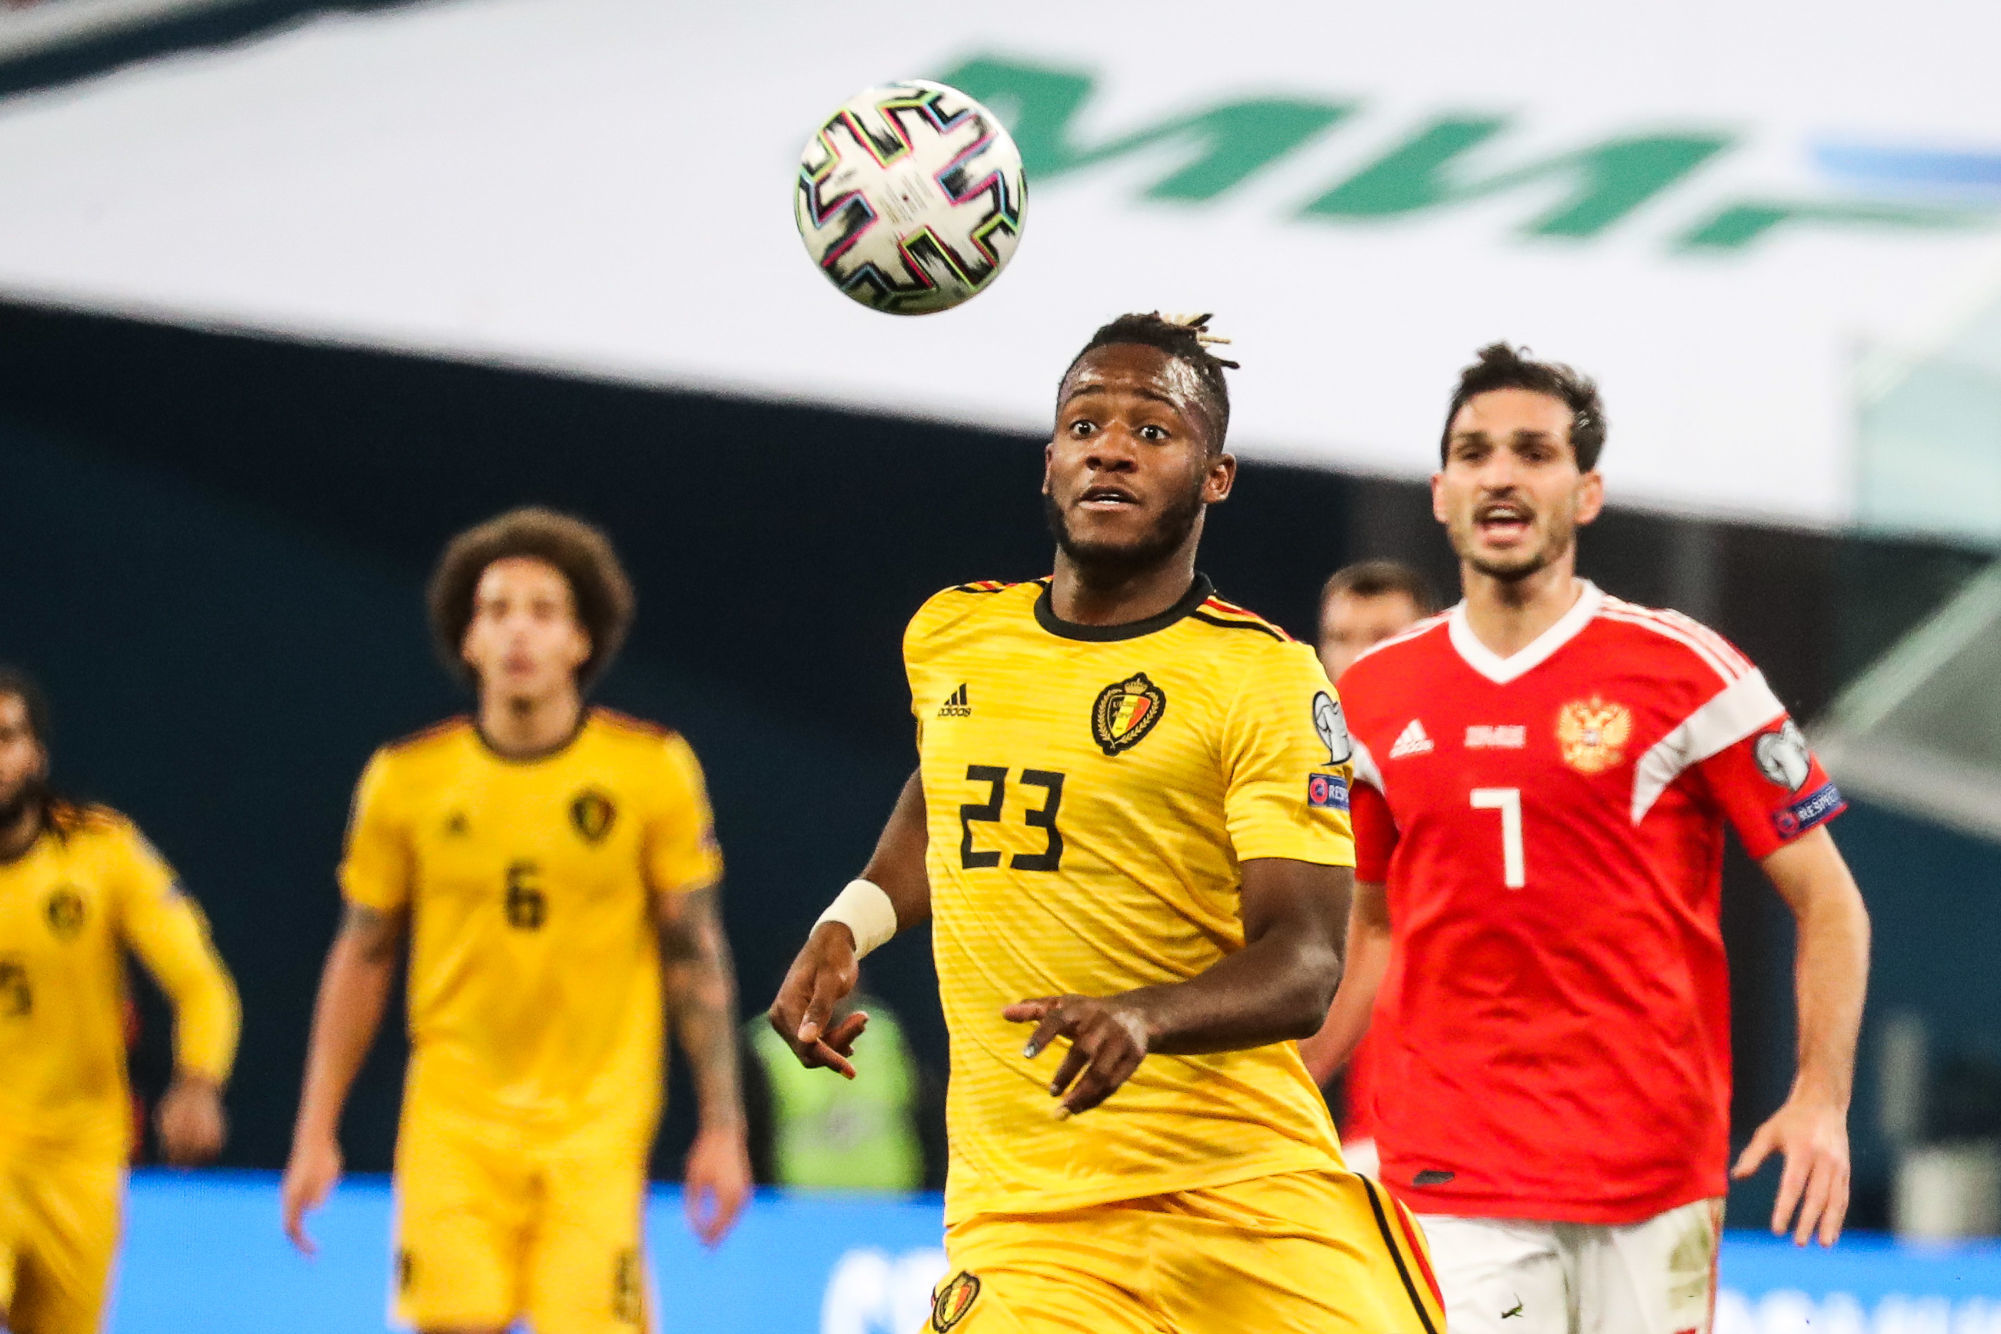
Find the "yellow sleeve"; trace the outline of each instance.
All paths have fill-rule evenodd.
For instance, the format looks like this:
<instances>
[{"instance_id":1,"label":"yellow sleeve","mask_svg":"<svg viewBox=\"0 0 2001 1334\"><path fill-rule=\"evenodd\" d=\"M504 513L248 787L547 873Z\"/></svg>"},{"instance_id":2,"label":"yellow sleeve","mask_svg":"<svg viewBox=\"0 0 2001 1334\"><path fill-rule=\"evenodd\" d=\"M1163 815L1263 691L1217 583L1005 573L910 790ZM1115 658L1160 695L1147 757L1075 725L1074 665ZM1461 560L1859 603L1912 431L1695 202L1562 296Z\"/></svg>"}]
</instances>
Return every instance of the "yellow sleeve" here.
<instances>
[{"instance_id":1,"label":"yellow sleeve","mask_svg":"<svg viewBox=\"0 0 2001 1334\"><path fill-rule=\"evenodd\" d=\"M366 766L355 792L338 879L343 896L349 901L387 914L402 909L409 900L412 859L408 839L393 810L396 804L391 759L383 752L377 752Z\"/></svg>"},{"instance_id":2,"label":"yellow sleeve","mask_svg":"<svg viewBox=\"0 0 2001 1334\"><path fill-rule=\"evenodd\" d=\"M241 1024L240 1003L234 984L211 941L206 920L194 900L181 891L169 866L134 829L127 827L113 852L112 878L119 909L122 936L166 993L174 1009L175 1068L224 1083L233 1065Z\"/></svg>"},{"instance_id":3,"label":"yellow sleeve","mask_svg":"<svg viewBox=\"0 0 2001 1334\"><path fill-rule=\"evenodd\" d=\"M1350 747L1332 688L1312 651L1303 644L1264 645L1242 678L1226 718L1222 748L1228 773L1225 800L1226 823L1237 859L1282 858L1324 865L1354 866L1354 841L1349 815Z\"/></svg>"},{"instance_id":4,"label":"yellow sleeve","mask_svg":"<svg viewBox=\"0 0 2001 1334\"><path fill-rule=\"evenodd\" d=\"M647 831L645 853L648 882L656 893L677 894L705 888L719 882L724 868L702 771L691 746L676 733L664 741L662 770L656 779L654 810Z\"/></svg>"}]
</instances>

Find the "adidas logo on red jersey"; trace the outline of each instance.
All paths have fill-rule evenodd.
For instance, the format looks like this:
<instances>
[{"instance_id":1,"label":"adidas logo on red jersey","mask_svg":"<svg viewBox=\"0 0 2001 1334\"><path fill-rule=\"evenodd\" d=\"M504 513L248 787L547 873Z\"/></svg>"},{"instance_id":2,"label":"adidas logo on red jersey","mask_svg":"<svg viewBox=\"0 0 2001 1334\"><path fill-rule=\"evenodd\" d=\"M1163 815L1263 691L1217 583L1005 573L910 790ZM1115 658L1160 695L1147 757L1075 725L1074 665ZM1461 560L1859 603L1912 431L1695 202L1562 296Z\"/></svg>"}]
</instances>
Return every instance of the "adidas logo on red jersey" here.
<instances>
[{"instance_id":1,"label":"adidas logo on red jersey","mask_svg":"<svg viewBox=\"0 0 2001 1334\"><path fill-rule=\"evenodd\" d=\"M1394 759L1429 753L1434 750L1434 743L1426 732L1420 720L1414 719L1399 734L1390 751L1390 758Z\"/></svg>"}]
</instances>

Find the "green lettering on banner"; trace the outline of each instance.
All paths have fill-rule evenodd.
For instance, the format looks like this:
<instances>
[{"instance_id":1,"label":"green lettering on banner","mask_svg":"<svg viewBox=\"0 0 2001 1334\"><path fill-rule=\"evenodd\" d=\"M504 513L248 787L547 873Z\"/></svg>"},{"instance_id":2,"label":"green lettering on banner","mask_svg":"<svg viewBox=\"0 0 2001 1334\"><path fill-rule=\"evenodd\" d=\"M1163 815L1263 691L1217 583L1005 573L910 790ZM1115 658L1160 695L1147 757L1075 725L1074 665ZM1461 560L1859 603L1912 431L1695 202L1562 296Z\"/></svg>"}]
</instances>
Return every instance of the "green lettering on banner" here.
<instances>
[{"instance_id":1,"label":"green lettering on banner","mask_svg":"<svg viewBox=\"0 0 2001 1334\"><path fill-rule=\"evenodd\" d=\"M1186 149L1191 159L1145 190L1145 198L1199 203L1216 198L1349 115L1355 105L1286 98L1261 98L1229 102L1135 130L1106 143L1086 147L1075 144L1071 125L1095 88L1090 73L975 56L939 78L988 106L1007 123L1022 154L1026 173L1037 183L1163 143Z\"/></svg>"},{"instance_id":2,"label":"green lettering on banner","mask_svg":"<svg viewBox=\"0 0 2001 1334\"><path fill-rule=\"evenodd\" d=\"M1525 187L1555 183L1564 188L1558 204L1521 227L1525 235L1585 239L1600 234L1673 185L1734 142L1728 136L1694 133L1617 137L1481 179L1465 179L1465 172L1452 170L1460 156L1489 140L1509 124L1504 118L1441 118L1303 208L1302 216L1319 219L1361 221L1395 217L1458 204Z\"/></svg>"},{"instance_id":3,"label":"green lettering on banner","mask_svg":"<svg viewBox=\"0 0 2001 1334\"><path fill-rule=\"evenodd\" d=\"M1680 237L1677 244L1681 250L1743 250L1778 228L1809 224L1840 227L1862 226L1925 229L1944 229L1991 224L1998 219L1994 210L1840 200L1804 201L1748 201L1725 206Z\"/></svg>"}]
</instances>

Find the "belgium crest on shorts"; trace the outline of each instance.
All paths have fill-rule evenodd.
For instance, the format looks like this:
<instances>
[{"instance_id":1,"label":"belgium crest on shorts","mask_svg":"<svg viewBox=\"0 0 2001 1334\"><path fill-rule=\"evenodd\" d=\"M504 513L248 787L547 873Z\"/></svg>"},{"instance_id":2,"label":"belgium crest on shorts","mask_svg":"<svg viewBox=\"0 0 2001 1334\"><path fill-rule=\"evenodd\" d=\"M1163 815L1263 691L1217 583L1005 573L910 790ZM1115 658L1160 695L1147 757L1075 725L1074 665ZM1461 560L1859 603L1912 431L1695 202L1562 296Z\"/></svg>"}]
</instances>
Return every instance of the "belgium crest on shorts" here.
<instances>
[{"instance_id":1,"label":"belgium crest on shorts","mask_svg":"<svg viewBox=\"0 0 2001 1334\"><path fill-rule=\"evenodd\" d=\"M955 1328L969 1312L981 1289L980 1279L970 1272L961 1270L942 1285L935 1293L929 1329L945 1334Z\"/></svg>"},{"instance_id":2,"label":"belgium crest on shorts","mask_svg":"<svg viewBox=\"0 0 2001 1334\"><path fill-rule=\"evenodd\" d=\"M1106 756L1114 756L1137 745L1154 727L1164 713L1166 701L1164 692L1141 671L1128 679L1108 685L1097 695L1092 714L1093 737Z\"/></svg>"}]
</instances>

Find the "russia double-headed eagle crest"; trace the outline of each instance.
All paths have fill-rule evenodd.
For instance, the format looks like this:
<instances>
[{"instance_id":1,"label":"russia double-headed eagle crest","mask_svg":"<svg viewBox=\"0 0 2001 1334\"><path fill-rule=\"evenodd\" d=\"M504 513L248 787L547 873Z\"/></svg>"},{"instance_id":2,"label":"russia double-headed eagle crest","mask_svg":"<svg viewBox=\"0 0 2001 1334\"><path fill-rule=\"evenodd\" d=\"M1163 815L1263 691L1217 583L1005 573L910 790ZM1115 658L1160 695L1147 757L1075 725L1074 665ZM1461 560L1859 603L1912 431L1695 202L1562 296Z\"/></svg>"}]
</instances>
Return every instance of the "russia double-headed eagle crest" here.
<instances>
[{"instance_id":1,"label":"russia double-headed eagle crest","mask_svg":"<svg viewBox=\"0 0 2001 1334\"><path fill-rule=\"evenodd\" d=\"M1558 712L1556 733L1563 761L1570 767L1584 775L1596 775L1617 766L1623 759L1633 724L1631 711L1623 705L1593 695L1589 700L1567 702Z\"/></svg>"}]
</instances>

